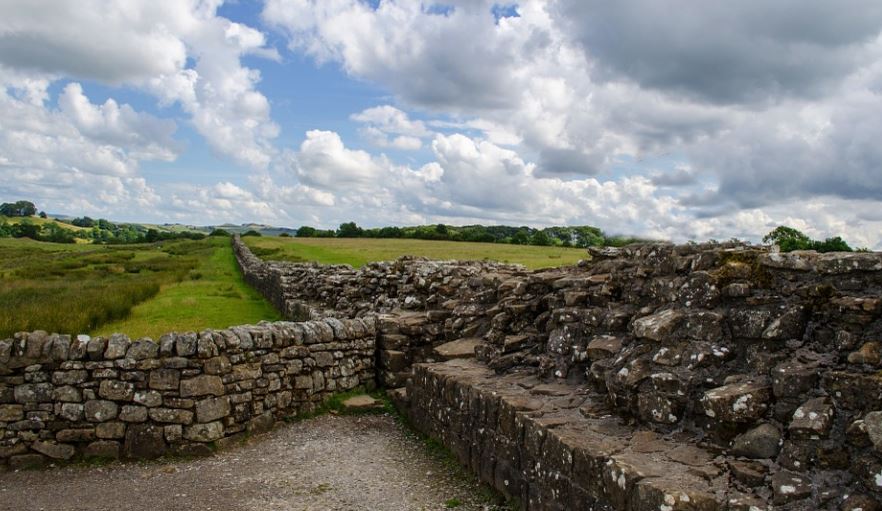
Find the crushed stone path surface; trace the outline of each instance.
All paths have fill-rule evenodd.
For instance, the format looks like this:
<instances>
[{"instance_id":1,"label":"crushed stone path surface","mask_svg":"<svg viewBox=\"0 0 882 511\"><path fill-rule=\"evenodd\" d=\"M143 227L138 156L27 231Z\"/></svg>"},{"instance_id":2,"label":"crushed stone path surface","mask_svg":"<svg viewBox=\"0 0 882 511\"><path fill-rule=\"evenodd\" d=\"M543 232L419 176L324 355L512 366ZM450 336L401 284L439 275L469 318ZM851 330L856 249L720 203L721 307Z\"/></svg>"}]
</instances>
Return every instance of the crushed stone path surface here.
<instances>
[{"instance_id":1,"label":"crushed stone path surface","mask_svg":"<svg viewBox=\"0 0 882 511\"><path fill-rule=\"evenodd\" d=\"M417 438L400 427L392 417L384 415L352 416L327 415L280 427L245 444L203 459L141 463L116 463L101 467L74 466L45 470L0 473L0 510L160 511L165 510L266 511L371 510L444 510L449 504L459 511L495 510L500 508L490 505L477 482L450 469Z\"/></svg>"}]
</instances>

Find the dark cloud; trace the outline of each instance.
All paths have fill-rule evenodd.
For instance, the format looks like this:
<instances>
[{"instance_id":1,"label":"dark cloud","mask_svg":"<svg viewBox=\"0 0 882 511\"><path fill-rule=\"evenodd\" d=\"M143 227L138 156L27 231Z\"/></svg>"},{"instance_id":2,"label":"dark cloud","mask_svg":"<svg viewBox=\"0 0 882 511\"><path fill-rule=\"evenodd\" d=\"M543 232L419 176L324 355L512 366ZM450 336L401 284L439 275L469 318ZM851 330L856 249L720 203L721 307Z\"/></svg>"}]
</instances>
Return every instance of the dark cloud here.
<instances>
[{"instance_id":1,"label":"dark cloud","mask_svg":"<svg viewBox=\"0 0 882 511\"><path fill-rule=\"evenodd\" d=\"M609 79L624 76L647 88L663 90L714 103L760 102L788 95L815 96L839 80L860 63L862 45L876 37L882 27L882 3L877 0L847 0L836 2L821 0L745 0L734 2L696 2L689 0L638 0L626 2L611 2L604 0L563 0L556 13L560 21L581 43L587 55L600 64L599 70Z\"/></svg>"},{"instance_id":2,"label":"dark cloud","mask_svg":"<svg viewBox=\"0 0 882 511\"><path fill-rule=\"evenodd\" d=\"M541 175L575 175L590 176L598 174L602 168L603 162L602 155L594 154L588 155L579 150L574 149L544 148L540 153L537 172Z\"/></svg>"}]
</instances>

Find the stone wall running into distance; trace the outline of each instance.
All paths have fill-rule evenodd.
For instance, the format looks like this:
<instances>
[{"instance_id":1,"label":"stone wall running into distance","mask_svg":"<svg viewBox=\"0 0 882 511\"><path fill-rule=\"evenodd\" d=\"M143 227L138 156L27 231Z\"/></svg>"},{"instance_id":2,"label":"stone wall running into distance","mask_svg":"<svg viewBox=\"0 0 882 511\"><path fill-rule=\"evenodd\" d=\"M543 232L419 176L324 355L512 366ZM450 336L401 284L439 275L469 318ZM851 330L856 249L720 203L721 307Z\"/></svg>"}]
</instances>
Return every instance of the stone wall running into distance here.
<instances>
[{"instance_id":1,"label":"stone wall running into distance","mask_svg":"<svg viewBox=\"0 0 882 511\"><path fill-rule=\"evenodd\" d=\"M293 322L232 331L329 325L336 336L340 325L361 325L354 353L343 350L323 372L323 381L352 356L358 381L335 382L338 389L376 379L418 429L438 439L482 479L529 509L659 510L881 510L882 487L882 253L774 253L765 248L732 243L683 245L657 244L590 250L590 259L572 267L533 271L517 266L481 262L429 261L415 258L351 267L261 261L236 237L233 246L245 278ZM122 421L123 406L148 391L153 369L131 369L128 353L86 368L91 351L67 361L55 360L55 341L27 351L24 339L45 334L23 334L0 344L0 455L7 463L69 447L92 446L100 424L83 420L84 440L77 440L63 413L90 401L116 404L116 419L106 421L127 428L123 436L109 440L126 453L129 431L161 427L149 413L143 423ZM184 398L182 380L212 375L198 349L185 358L164 350L148 360L185 360L177 390L158 390L163 408L189 410L189 402L167 407L165 399L191 399L194 410L202 400L230 395L233 412L219 421L225 434L236 434L257 417L283 415L290 406L252 392L247 405L236 409L231 396L243 394L231 372L221 378L224 394ZM316 387L317 358L306 354L285 358L283 346L254 355L264 373L276 373L278 379L255 377L254 388L276 385L311 404L332 390ZM197 411L193 423L169 430L184 437L180 444L162 437L166 449L205 444L186 431L201 423ZM296 394L297 376L308 374L314 394ZM82 401L64 401L56 391L70 387ZM287 360L316 363L314 369L284 368ZM82 383L54 379L78 369ZM107 384L101 382L106 370L115 372ZM28 420L44 425L27 429Z\"/></svg>"}]
</instances>

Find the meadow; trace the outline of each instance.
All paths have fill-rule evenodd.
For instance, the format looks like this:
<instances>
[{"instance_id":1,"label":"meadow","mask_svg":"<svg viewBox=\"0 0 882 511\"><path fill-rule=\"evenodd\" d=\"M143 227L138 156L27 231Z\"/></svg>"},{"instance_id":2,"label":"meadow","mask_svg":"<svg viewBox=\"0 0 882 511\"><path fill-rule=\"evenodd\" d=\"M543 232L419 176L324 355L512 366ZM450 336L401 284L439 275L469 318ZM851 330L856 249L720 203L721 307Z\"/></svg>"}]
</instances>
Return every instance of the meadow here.
<instances>
[{"instance_id":1,"label":"meadow","mask_svg":"<svg viewBox=\"0 0 882 511\"><path fill-rule=\"evenodd\" d=\"M180 240L149 244L110 246L87 244L54 244L25 239L0 239L0 338L10 337L16 331L42 330L71 334L87 333L104 335L114 332L123 332L134 338L145 336L156 338L164 332L217 328L279 318L278 313L243 281L235 262L228 237L216 237L197 241Z\"/></svg>"},{"instance_id":2,"label":"meadow","mask_svg":"<svg viewBox=\"0 0 882 511\"><path fill-rule=\"evenodd\" d=\"M531 269L536 269L571 265L587 257L586 249L548 246L536 246L493 243L439 241L408 239L332 238L246 237L242 238L257 256L267 260L279 260L299 262L313 261L328 264L348 264L356 268L370 262L394 260L403 255L424 256L432 259L487 260L521 264Z\"/></svg>"}]
</instances>

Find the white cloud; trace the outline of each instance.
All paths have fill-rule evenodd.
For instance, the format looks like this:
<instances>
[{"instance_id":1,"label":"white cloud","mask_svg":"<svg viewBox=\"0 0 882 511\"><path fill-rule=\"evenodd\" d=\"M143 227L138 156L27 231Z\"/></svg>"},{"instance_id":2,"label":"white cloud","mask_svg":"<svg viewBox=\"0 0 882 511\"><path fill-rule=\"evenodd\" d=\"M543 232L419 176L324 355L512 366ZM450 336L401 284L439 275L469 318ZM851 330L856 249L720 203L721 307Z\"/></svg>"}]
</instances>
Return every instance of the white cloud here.
<instances>
[{"instance_id":1,"label":"white cloud","mask_svg":"<svg viewBox=\"0 0 882 511\"><path fill-rule=\"evenodd\" d=\"M110 101L102 105L94 105L83 95L79 84L69 84L62 94L61 108L57 110L47 108L33 97L48 97L46 90L39 91L36 84L30 83L25 90L14 87L0 87L0 188L4 196L23 196L37 201L45 208L69 209L65 206L72 201L86 213L105 212L132 204L143 206L157 203L158 195L138 174L138 163L143 160L167 160L175 157L180 148L173 140L174 124Z\"/></svg>"}]
</instances>

